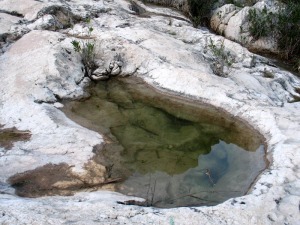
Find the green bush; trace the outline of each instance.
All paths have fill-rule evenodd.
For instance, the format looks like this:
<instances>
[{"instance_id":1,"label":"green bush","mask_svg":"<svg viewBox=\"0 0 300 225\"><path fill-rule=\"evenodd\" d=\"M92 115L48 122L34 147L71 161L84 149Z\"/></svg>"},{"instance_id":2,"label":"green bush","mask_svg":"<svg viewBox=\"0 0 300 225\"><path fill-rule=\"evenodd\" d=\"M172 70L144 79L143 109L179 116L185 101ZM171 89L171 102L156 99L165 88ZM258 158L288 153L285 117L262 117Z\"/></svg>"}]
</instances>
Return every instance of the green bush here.
<instances>
[{"instance_id":1,"label":"green bush","mask_svg":"<svg viewBox=\"0 0 300 225\"><path fill-rule=\"evenodd\" d=\"M281 0L281 2L286 3L299 3L299 0Z\"/></svg>"},{"instance_id":2,"label":"green bush","mask_svg":"<svg viewBox=\"0 0 300 225\"><path fill-rule=\"evenodd\" d=\"M225 49L224 40L222 42L216 43L211 39L210 40L208 46L214 57L213 63L211 64L211 68L216 75L223 77L227 77L228 75L228 70L226 73L226 67L227 69L227 70L231 67L234 62L235 64L235 59L234 55L231 54L231 52Z\"/></svg>"},{"instance_id":3,"label":"green bush","mask_svg":"<svg viewBox=\"0 0 300 225\"><path fill-rule=\"evenodd\" d=\"M208 46L217 60L218 61L223 65L225 65L229 67L236 61L230 52L225 50L224 40L220 45L215 44L211 38L210 40L210 44L209 42Z\"/></svg>"},{"instance_id":4,"label":"green bush","mask_svg":"<svg viewBox=\"0 0 300 225\"><path fill-rule=\"evenodd\" d=\"M274 30L275 26L274 15L272 12L268 12L266 7L265 7L261 10L253 8L249 10L249 23L250 21L249 30L250 34L255 38L253 39L258 39L262 37L270 36Z\"/></svg>"},{"instance_id":5,"label":"green bush","mask_svg":"<svg viewBox=\"0 0 300 225\"><path fill-rule=\"evenodd\" d=\"M278 15L278 39L279 47L283 52L285 59L289 59L296 55L299 56L300 54L300 1L298 1L288 0L285 8L284 6L280 11Z\"/></svg>"},{"instance_id":6,"label":"green bush","mask_svg":"<svg viewBox=\"0 0 300 225\"><path fill-rule=\"evenodd\" d=\"M265 6L264 10L252 9L249 10L249 31L252 36L256 39L263 37L268 37L272 36L277 39L278 43L279 50L281 51L281 56L287 59L297 56L299 57L300 53L300 1L296 0L284 0L282 5L277 13L268 12Z\"/></svg>"}]
</instances>

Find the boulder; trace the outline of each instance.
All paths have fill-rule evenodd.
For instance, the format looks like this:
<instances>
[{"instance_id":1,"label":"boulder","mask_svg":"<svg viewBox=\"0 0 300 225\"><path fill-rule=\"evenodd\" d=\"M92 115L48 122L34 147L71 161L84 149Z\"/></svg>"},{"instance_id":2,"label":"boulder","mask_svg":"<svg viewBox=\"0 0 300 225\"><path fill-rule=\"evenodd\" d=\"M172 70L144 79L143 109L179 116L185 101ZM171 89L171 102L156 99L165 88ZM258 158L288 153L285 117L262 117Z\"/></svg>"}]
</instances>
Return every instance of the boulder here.
<instances>
[{"instance_id":1,"label":"boulder","mask_svg":"<svg viewBox=\"0 0 300 225\"><path fill-rule=\"evenodd\" d=\"M278 9L278 1L258 1L257 3L249 6L242 7L238 7L232 4L226 4L218 8L214 11L210 21L210 25L213 30L220 34L229 39L237 42L250 49L254 51L261 52L267 52L278 53L278 48L276 38L270 32L269 36L261 37L258 39L252 36L249 30L250 23L249 18L249 10L263 10L264 8L269 12L276 12Z\"/></svg>"}]
</instances>

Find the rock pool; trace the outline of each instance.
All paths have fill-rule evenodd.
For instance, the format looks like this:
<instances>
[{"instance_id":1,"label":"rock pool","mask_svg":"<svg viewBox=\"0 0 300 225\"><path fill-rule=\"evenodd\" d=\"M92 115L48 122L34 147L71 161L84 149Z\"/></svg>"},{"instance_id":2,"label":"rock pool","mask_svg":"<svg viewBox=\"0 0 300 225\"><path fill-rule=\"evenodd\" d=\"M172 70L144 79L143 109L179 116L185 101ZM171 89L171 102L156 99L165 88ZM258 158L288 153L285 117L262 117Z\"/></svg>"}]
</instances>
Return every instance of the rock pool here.
<instances>
[{"instance_id":1,"label":"rock pool","mask_svg":"<svg viewBox=\"0 0 300 225\"><path fill-rule=\"evenodd\" d=\"M114 184L110 188L123 194L137 196L146 199L145 205L166 208L184 206L215 205L228 199L246 194L252 184L261 171L267 167L265 156L263 137L247 124L219 109L202 103L198 100L190 101L180 97L158 91L136 78L120 78L98 83L90 88L91 97L83 101L65 102L64 112L72 119L82 125L99 132L104 135L106 143L95 150L95 160L108 168L108 177L113 178L122 178L122 182Z\"/></svg>"}]
</instances>

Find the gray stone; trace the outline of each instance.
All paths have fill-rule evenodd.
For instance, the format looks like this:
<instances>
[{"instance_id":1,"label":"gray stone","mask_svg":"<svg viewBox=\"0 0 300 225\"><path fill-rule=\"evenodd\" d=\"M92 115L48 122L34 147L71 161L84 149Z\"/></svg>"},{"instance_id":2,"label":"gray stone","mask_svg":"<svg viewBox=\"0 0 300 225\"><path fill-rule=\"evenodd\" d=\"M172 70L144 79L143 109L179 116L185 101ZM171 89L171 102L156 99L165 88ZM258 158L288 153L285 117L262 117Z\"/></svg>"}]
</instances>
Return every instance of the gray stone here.
<instances>
[{"instance_id":1,"label":"gray stone","mask_svg":"<svg viewBox=\"0 0 300 225\"><path fill-rule=\"evenodd\" d=\"M112 61L109 65L109 69L112 70L113 69L115 65L115 61Z\"/></svg>"},{"instance_id":2,"label":"gray stone","mask_svg":"<svg viewBox=\"0 0 300 225\"><path fill-rule=\"evenodd\" d=\"M108 71L106 69L102 68L98 67L100 68L98 68L94 71L92 73L93 75L98 76L107 75L108 73Z\"/></svg>"},{"instance_id":3,"label":"gray stone","mask_svg":"<svg viewBox=\"0 0 300 225\"><path fill-rule=\"evenodd\" d=\"M124 66L123 65L123 62L119 61L116 61L116 64L120 67Z\"/></svg>"},{"instance_id":4,"label":"gray stone","mask_svg":"<svg viewBox=\"0 0 300 225\"><path fill-rule=\"evenodd\" d=\"M119 66L115 67L114 66L114 70L113 68L110 74L111 76L115 76L120 74L121 73L121 69Z\"/></svg>"},{"instance_id":5,"label":"gray stone","mask_svg":"<svg viewBox=\"0 0 300 225\"><path fill-rule=\"evenodd\" d=\"M29 24L27 27L32 30L52 30L54 31L58 29L62 29L63 28L63 24L62 24L52 15L50 15L46 14L37 20L33 23Z\"/></svg>"},{"instance_id":6,"label":"gray stone","mask_svg":"<svg viewBox=\"0 0 300 225\"><path fill-rule=\"evenodd\" d=\"M103 75L95 76L97 75L93 75L91 76L92 80L98 81L102 81L110 79L109 78L109 76L107 75Z\"/></svg>"}]
</instances>

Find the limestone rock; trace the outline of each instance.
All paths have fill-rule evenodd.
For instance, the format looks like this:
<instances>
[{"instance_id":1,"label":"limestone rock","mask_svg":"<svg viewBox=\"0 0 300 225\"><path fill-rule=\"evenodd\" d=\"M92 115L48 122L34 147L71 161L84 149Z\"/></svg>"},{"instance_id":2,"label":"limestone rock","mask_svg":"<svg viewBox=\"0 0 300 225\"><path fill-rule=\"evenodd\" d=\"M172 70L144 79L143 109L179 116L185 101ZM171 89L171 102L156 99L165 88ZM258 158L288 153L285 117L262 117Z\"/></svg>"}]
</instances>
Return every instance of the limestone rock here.
<instances>
[{"instance_id":1,"label":"limestone rock","mask_svg":"<svg viewBox=\"0 0 300 225\"><path fill-rule=\"evenodd\" d=\"M16 24L21 20L23 19L21 18L16 16L10 15L6 13L0 13L0 35L2 35L9 32L11 27L11 26Z\"/></svg>"},{"instance_id":2,"label":"limestone rock","mask_svg":"<svg viewBox=\"0 0 300 225\"><path fill-rule=\"evenodd\" d=\"M121 71L120 67L116 66L118 67L113 68L110 74L113 76L119 75L121 72Z\"/></svg>"},{"instance_id":3,"label":"limestone rock","mask_svg":"<svg viewBox=\"0 0 300 225\"><path fill-rule=\"evenodd\" d=\"M47 14L38 19L33 23L29 24L27 27L31 30L50 30L54 31L58 29L62 29L63 27L63 25L52 15Z\"/></svg>"},{"instance_id":4,"label":"limestone rock","mask_svg":"<svg viewBox=\"0 0 300 225\"><path fill-rule=\"evenodd\" d=\"M68 7L59 5L51 5L41 9L37 14L37 18L41 18L45 16L46 15L51 15L52 17L56 22L58 25L59 23L62 28L66 28L72 25L78 21L82 19L79 15L73 14L73 13Z\"/></svg>"},{"instance_id":5,"label":"limestone rock","mask_svg":"<svg viewBox=\"0 0 300 225\"><path fill-rule=\"evenodd\" d=\"M102 68L98 67L100 68L98 68L94 71L93 72L92 74L96 76L107 75L108 73L108 71L106 69Z\"/></svg>"},{"instance_id":6,"label":"limestone rock","mask_svg":"<svg viewBox=\"0 0 300 225\"><path fill-rule=\"evenodd\" d=\"M3 51L5 51L5 48L8 47L9 43L11 42L18 37L19 37L18 35L14 34L11 33L11 28L17 24L23 21L22 18L8 14L9 13L0 13L0 52Z\"/></svg>"},{"instance_id":7,"label":"limestone rock","mask_svg":"<svg viewBox=\"0 0 300 225\"><path fill-rule=\"evenodd\" d=\"M109 78L109 76L107 75L101 75L95 76L97 75L92 74L91 78L96 81L101 81L110 79Z\"/></svg>"},{"instance_id":8,"label":"limestone rock","mask_svg":"<svg viewBox=\"0 0 300 225\"><path fill-rule=\"evenodd\" d=\"M11 12L16 12L22 15L23 15L26 20L34 20L36 17L39 10L40 10L47 5L47 4L41 1L29 0L17 1L19 0L2 0L4 1L0 1L0 9L2 9Z\"/></svg>"},{"instance_id":9,"label":"limestone rock","mask_svg":"<svg viewBox=\"0 0 300 225\"><path fill-rule=\"evenodd\" d=\"M114 61L114 60L110 62L107 69L106 69L102 67L97 68L96 70L92 72L92 79L95 80L105 80L109 79L109 76L115 76L119 75L122 71L121 72L121 68L123 64L121 61ZM98 63L99 65L99 61L98 59Z\"/></svg>"},{"instance_id":10,"label":"limestone rock","mask_svg":"<svg viewBox=\"0 0 300 225\"><path fill-rule=\"evenodd\" d=\"M123 64L120 62L114 62L113 68L112 69L110 75L115 76L121 73L121 68L122 67L118 66Z\"/></svg>"},{"instance_id":11,"label":"limestone rock","mask_svg":"<svg viewBox=\"0 0 300 225\"><path fill-rule=\"evenodd\" d=\"M234 5L232 4L227 4L215 10L211 18L210 23L211 28L221 34L224 34L225 29L228 25L228 23L231 17L235 15L240 9Z\"/></svg>"}]
</instances>

